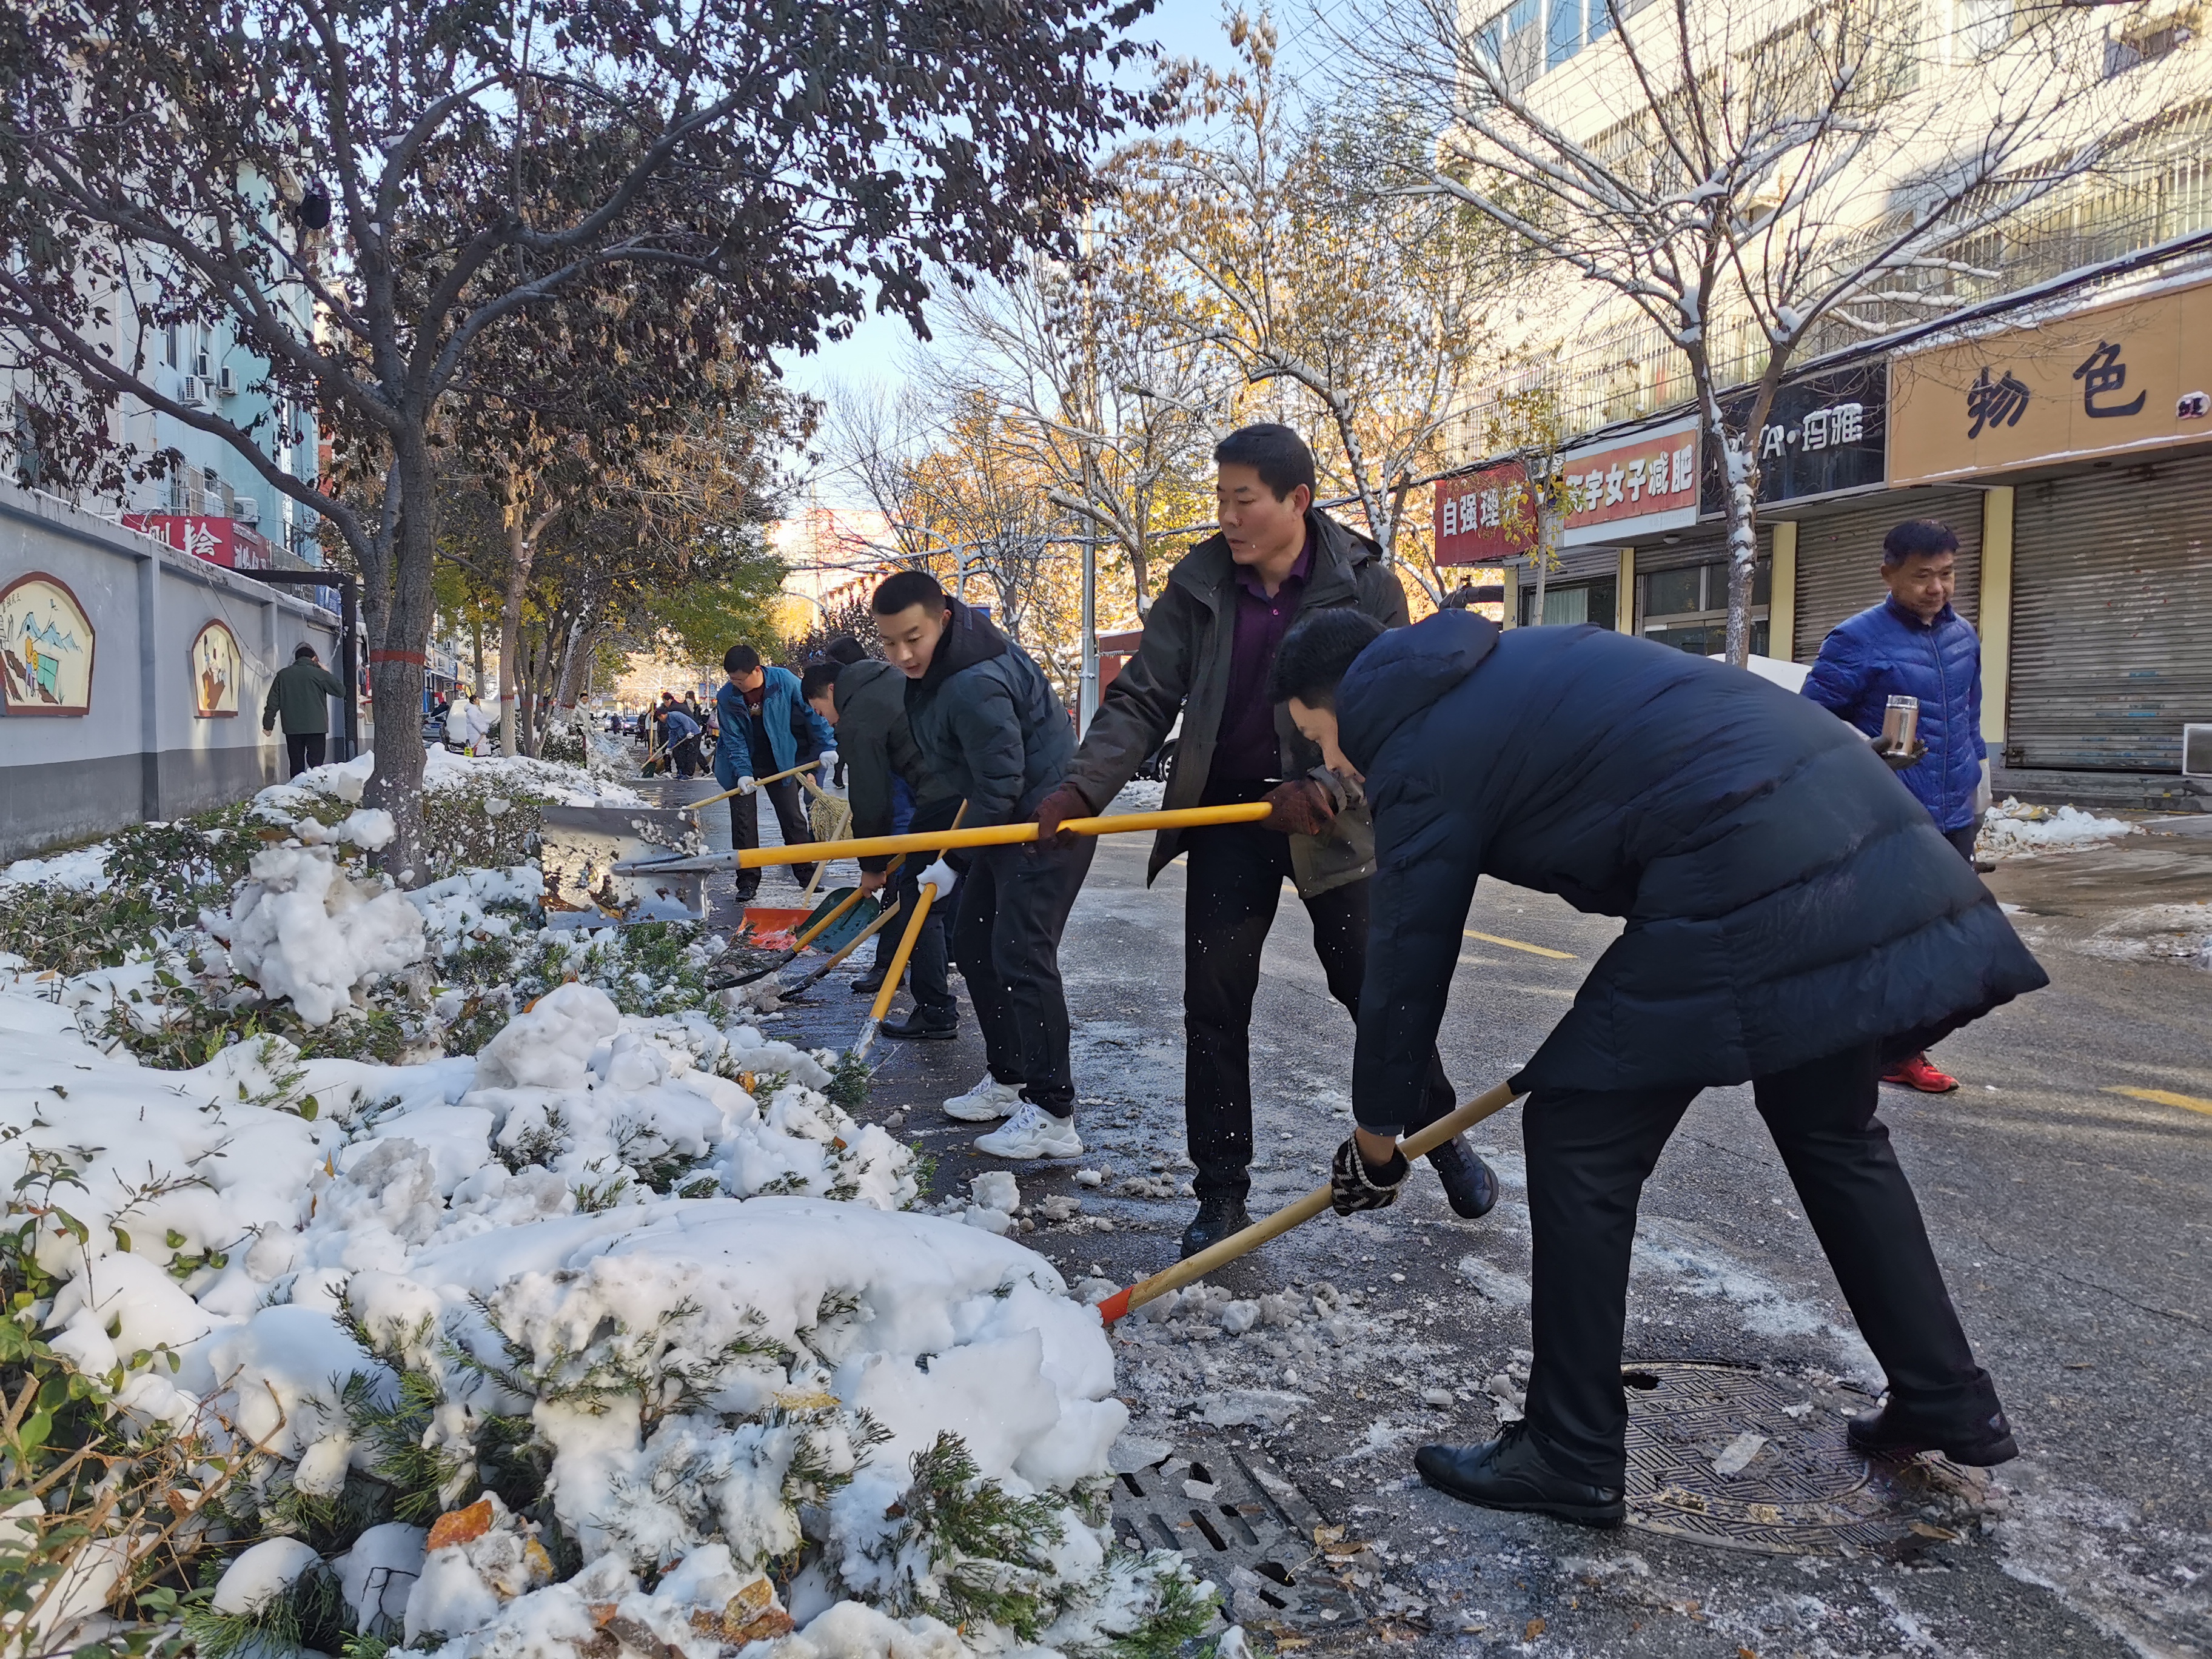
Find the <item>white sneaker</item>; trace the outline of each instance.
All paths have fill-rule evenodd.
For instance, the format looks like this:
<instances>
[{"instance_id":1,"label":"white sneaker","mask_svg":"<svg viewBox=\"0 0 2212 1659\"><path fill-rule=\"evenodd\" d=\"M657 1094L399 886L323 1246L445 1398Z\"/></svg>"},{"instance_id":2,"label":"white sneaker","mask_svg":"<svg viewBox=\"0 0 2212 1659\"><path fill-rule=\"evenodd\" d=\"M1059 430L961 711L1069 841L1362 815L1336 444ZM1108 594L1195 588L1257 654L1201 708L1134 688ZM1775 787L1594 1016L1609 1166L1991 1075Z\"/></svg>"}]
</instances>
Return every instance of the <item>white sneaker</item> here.
<instances>
[{"instance_id":1,"label":"white sneaker","mask_svg":"<svg viewBox=\"0 0 2212 1659\"><path fill-rule=\"evenodd\" d=\"M1079 1157L1084 1150L1072 1120L1054 1117L1032 1103L1024 1102L1012 1119L1000 1128L978 1137L974 1143L978 1151L996 1156L1018 1159Z\"/></svg>"},{"instance_id":2,"label":"white sneaker","mask_svg":"<svg viewBox=\"0 0 2212 1659\"><path fill-rule=\"evenodd\" d=\"M999 1083L987 1072L982 1079L967 1092L943 1102L947 1115L963 1121L985 1122L1012 1116L1022 1105L1019 1085Z\"/></svg>"}]
</instances>

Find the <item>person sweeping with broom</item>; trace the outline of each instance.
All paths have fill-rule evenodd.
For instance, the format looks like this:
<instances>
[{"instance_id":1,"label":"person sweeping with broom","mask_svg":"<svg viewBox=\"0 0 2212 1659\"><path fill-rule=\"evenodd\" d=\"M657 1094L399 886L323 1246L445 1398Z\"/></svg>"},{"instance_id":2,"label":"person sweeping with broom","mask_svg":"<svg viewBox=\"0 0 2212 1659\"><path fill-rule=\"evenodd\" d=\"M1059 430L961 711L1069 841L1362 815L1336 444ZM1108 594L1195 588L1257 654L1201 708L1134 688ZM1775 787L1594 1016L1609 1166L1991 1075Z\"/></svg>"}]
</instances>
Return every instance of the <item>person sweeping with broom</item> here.
<instances>
[{"instance_id":1,"label":"person sweeping with broom","mask_svg":"<svg viewBox=\"0 0 2212 1659\"><path fill-rule=\"evenodd\" d=\"M1420 1447L1415 1465L1427 1483L1474 1504L1610 1526L1624 1519L1626 1414L1620 1366L1638 1197L1669 1135L1702 1089L1747 1082L1856 1319L1889 1382L1886 1404L1850 1422L1850 1444L1876 1457L1936 1449L1960 1462L1989 1466L2017 1455L1993 1382L1977 1364L1929 1244L1913 1193L1875 1112L1882 1065L2048 981L1992 897L1863 738L1813 704L1741 671L1601 629L1555 627L1506 633L1469 611L1450 611L1391 633L1354 611L1306 618L1283 641L1270 689L1334 769L1364 781L1376 826L1377 870L1352 1071L1356 1133L1334 1154L1331 1202L1341 1214L1390 1205L1407 1171L1395 1141L1425 1102L1429 1068L1477 878L1486 873L1627 923L1511 1089L1527 1094L1523 1133L1533 1244L1533 1364L1523 1419L1484 1445Z\"/></svg>"}]
</instances>

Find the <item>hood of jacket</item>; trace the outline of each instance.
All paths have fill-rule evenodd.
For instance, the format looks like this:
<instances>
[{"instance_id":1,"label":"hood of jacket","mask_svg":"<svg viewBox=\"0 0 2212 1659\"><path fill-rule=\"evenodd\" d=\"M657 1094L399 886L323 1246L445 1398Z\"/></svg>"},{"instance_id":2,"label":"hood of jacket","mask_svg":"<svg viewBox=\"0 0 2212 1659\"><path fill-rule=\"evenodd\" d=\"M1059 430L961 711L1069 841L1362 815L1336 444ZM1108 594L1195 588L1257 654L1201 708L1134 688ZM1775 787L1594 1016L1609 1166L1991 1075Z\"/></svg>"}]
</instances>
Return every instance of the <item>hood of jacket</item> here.
<instances>
[{"instance_id":1,"label":"hood of jacket","mask_svg":"<svg viewBox=\"0 0 2212 1659\"><path fill-rule=\"evenodd\" d=\"M842 666L832 693L833 700L842 716L853 702L888 678L901 682L900 690L903 689L904 674L893 665L879 659L866 658Z\"/></svg>"},{"instance_id":2,"label":"hood of jacket","mask_svg":"<svg viewBox=\"0 0 2212 1659\"><path fill-rule=\"evenodd\" d=\"M1498 625L1465 610L1443 611L1410 627L1389 630L1367 647L1350 666L1338 690L1339 744L1347 759L1364 772L1400 726L1422 714L1472 672L1498 643Z\"/></svg>"},{"instance_id":3,"label":"hood of jacket","mask_svg":"<svg viewBox=\"0 0 2212 1659\"><path fill-rule=\"evenodd\" d=\"M957 599L947 599L951 619L939 641L928 669L918 678L908 681L907 690L909 706L919 696L933 695L945 681L963 670L1005 655L1011 642L989 620Z\"/></svg>"}]
</instances>

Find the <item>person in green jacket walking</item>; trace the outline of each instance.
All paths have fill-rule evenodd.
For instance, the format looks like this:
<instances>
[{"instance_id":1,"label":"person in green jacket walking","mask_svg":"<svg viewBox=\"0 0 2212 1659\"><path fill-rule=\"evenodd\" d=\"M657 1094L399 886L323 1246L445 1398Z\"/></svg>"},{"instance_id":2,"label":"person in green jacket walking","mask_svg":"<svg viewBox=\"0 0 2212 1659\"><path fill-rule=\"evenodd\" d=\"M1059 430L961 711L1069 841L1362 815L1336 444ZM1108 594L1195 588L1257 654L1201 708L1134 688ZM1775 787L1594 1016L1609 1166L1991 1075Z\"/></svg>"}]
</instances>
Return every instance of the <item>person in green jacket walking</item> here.
<instances>
[{"instance_id":1,"label":"person in green jacket walking","mask_svg":"<svg viewBox=\"0 0 2212 1659\"><path fill-rule=\"evenodd\" d=\"M262 714L264 733L271 731L280 716L283 725L291 778L324 763L325 740L330 726L328 698L345 696L344 686L319 662L314 646L303 641L296 647L293 662L273 677Z\"/></svg>"}]
</instances>

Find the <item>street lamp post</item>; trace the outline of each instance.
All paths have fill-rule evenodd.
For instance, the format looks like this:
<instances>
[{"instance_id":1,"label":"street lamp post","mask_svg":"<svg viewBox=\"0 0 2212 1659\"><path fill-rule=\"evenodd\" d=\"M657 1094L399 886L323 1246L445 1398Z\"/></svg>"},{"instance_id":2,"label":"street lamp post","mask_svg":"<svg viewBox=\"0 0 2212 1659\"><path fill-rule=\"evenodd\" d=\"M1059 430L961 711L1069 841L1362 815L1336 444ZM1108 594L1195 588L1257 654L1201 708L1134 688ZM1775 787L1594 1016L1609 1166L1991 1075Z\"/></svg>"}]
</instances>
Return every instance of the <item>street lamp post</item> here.
<instances>
[{"instance_id":1,"label":"street lamp post","mask_svg":"<svg viewBox=\"0 0 2212 1659\"><path fill-rule=\"evenodd\" d=\"M1081 654L1078 725L1079 740L1086 734L1097 709L1100 696L1098 650L1096 613L1097 538L1093 534L1083 538L1080 613Z\"/></svg>"}]
</instances>

